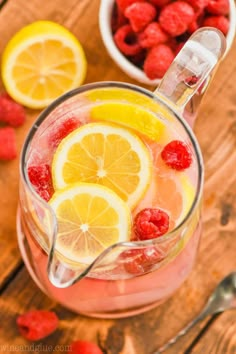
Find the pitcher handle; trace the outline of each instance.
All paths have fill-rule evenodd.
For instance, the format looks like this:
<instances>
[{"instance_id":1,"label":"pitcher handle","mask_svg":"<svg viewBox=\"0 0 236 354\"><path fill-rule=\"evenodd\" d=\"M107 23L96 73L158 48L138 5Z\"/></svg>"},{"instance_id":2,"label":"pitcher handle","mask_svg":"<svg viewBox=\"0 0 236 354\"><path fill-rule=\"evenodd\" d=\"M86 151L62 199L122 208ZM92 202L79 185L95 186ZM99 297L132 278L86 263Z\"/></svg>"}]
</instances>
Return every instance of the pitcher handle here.
<instances>
[{"instance_id":1,"label":"pitcher handle","mask_svg":"<svg viewBox=\"0 0 236 354\"><path fill-rule=\"evenodd\" d=\"M162 95L164 99L167 99L169 104L172 103L174 110L182 111L188 102L199 89L203 85L208 85L210 74L219 61L226 49L226 41L224 35L217 29L209 27L205 27L196 31L189 39L175 58L158 87L154 92Z\"/></svg>"}]
</instances>

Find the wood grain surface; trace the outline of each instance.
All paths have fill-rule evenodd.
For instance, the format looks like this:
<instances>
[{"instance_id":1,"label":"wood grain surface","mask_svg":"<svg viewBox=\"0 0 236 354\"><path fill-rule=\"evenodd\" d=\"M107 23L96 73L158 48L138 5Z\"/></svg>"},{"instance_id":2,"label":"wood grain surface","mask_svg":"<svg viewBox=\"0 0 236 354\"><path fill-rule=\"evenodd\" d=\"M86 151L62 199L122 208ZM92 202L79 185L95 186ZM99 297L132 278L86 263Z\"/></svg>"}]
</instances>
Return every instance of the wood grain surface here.
<instances>
[{"instance_id":1,"label":"wood grain surface","mask_svg":"<svg viewBox=\"0 0 236 354\"><path fill-rule=\"evenodd\" d=\"M220 66L201 106L195 129L203 153L205 164L205 179L203 212L204 228L198 256L195 266L189 278L173 297L160 307L141 315L121 320L105 320L91 319L71 313L49 299L34 285L22 263L17 244L15 222L18 194L18 170L19 158L12 162L0 163L0 252L1 256L0 269L0 353L40 353L51 352L58 353L67 352L68 346L73 340L82 339L98 342L106 354L149 354L173 336L195 316L199 313L213 289L220 279L236 268L236 115L236 41L234 41L232 49ZM125 81L135 83L118 68L108 55L102 42L98 26L98 18L99 0L45 0L45 7L40 0L9 0L0 2L0 53L14 33L25 25L39 19L48 19L58 22L71 30L82 43L89 63L86 82L109 80ZM236 309L204 321L192 329L190 333L175 344L166 354L232 354L236 353ZM55 310L60 318L60 328L52 335L41 342L33 344L26 341L19 335L15 322L17 315L33 308ZM28 130L40 112L27 110L27 123L17 130L17 143L19 153Z\"/></svg>"}]
</instances>

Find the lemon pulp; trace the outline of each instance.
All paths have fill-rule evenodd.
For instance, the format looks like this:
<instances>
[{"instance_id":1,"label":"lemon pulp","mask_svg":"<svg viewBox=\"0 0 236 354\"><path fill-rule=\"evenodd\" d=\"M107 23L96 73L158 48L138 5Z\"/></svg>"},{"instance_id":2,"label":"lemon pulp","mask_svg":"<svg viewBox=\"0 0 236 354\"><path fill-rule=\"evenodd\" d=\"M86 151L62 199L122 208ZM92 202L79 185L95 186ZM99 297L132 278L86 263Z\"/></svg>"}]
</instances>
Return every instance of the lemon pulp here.
<instances>
[{"instance_id":1,"label":"lemon pulp","mask_svg":"<svg viewBox=\"0 0 236 354\"><path fill-rule=\"evenodd\" d=\"M78 263L89 264L100 254L107 248L115 243L128 240L130 235L130 212L125 202L115 193L108 188L98 184L88 183L79 183L68 186L64 189L56 192L49 203L56 215L58 223L58 231L55 248L59 253L71 261Z\"/></svg>"}]
</instances>

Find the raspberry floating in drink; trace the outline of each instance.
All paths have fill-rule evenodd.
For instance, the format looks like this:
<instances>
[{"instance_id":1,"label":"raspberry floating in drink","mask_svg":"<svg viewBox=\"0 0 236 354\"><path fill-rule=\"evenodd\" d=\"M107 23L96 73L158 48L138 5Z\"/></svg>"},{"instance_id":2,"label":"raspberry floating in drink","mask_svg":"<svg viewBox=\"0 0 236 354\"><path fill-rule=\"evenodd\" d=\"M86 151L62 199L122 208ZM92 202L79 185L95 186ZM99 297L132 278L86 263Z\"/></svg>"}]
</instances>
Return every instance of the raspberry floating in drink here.
<instances>
[{"instance_id":1,"label":"raspberry floating in drink","mask_svg":"<svg viewBox=\"0 0 236 354\"><path fill-rule=\"evenodd\" d=\"M173 140L164 147L161 153L161 156L163 160L166 164L172 168L180 171L189 168L192 162L192 155L188 147L184 142L177 140Z\"/></svg>"},{"instance_id":2,"label":"raspberry floating in drink","mask_svg":"<svg viewBox=\"0 0 236 354\"><path fill-rule=\"evenodd\" d=\"M140 240L144 240L153 239L161 236L168 232L169 226L169 217L167 213L162 210L154 208L148 208L141 210L136 216L134 222L134 231L137 239Z\"/></svg>"}]
</instances>

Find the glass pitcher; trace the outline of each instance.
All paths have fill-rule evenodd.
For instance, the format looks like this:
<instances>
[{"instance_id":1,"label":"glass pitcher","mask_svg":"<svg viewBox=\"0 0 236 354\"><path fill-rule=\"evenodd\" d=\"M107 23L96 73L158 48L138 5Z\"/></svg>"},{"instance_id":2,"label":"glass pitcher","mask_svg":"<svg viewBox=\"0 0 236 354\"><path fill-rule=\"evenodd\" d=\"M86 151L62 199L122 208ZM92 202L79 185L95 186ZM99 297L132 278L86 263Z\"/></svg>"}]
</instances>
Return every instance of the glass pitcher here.
<instances>
[{"instance_id":1,"label":"glass pitcher","mask_svg":"<svg viewBox=\"0 0 236 354\"><path fill-rule=\"evenodd\" d=\"M187 278L193 266L198 247L201 230L201 202L203 183L203 164L200 149L191 128L196 114L196 103L201 97L217 64L225 49L225 41L223 35L215 29L205 28L198 31L191 37L177 56L158 87L154 93L133 85L116 82L104 82L85 85L60 97L43 112L30 130L22 151L20 171L20 196L17 223L18 240L22 256L29 273L41 290L67 308L82 314L104 318L117 318L139 314L156 306L171 296ZM56 147L51 141L52 134L55 140L61 136L60 129L62 124L69 126L73 121L73 129L92 121L92 113L96 113L93 119L104 120L133 129L139 136L148 135L149 148L154 146L154 157L157 164L154 169L153 180L149 182L148 190L132 213L133 219L140 210L154 207L153 195L157 192L152 187L156 185L161 209L171 211L172 225L168 232L158 237L145 240L130 239L110 245L85 264L62 254L58 243L61 225L51 205L37 194L27 172L30 165L51 166ZM187 145L192 157L192 165L186 172L170 169L160 158L160 147L164 138L168 140L168 136L177 138ZM161 127L165 127L165 133L157 131ZM130 118L126 119L129 112Z\"/></svg>"}]
</instances>

